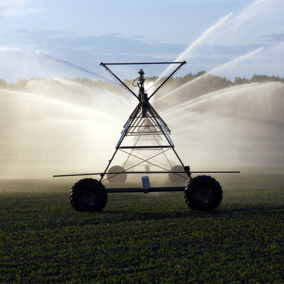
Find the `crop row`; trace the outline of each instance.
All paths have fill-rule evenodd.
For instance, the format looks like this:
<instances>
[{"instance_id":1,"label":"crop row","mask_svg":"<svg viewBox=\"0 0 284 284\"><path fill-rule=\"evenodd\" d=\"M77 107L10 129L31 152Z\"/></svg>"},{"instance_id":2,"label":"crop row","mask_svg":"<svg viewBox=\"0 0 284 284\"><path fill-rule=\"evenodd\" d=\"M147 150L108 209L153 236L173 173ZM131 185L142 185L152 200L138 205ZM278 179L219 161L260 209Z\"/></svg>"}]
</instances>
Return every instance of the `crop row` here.
<instances>
[{"instance_id":1,"label":"crop row","mask_svg":"<svg viewBox=\"0 0 284 284\"><path fill-rule=\"evenodd\" d=\"M192 282L196 283L229 282L235 283L260 282L278 283L284 281L284 242L283 238L284 224L284 201L282 189L234 190L225 192L223 204L214 213L193 212L186 206L182 193L148 194L110 194L108 206L101 213L75 212L68 202L68 190L63 188L58 192L1 193L0 198L0 282L7 283L15 282L28 283L60 282L77 283L87 282L104 283L145 283L179 283Z\"/></svg>"}]
</instances>

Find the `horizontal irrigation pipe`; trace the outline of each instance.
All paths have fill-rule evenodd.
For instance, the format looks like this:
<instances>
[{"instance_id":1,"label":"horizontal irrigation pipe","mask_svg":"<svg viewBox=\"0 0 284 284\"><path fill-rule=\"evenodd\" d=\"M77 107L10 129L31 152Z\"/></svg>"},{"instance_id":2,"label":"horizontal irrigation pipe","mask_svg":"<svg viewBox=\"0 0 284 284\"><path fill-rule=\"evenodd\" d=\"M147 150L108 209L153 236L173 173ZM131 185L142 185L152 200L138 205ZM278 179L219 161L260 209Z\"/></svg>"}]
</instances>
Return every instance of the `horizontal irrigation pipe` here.
<instances>
[{"instance_id":1,"label":"horizontal irrigation pipe","mask_svg":"<svg viewBox=\"0 0 284 284\"><path fill-rule=\"evenodd\" d=\"M151 187L147 189L139 188L106 188L107 193L135 193L135 192L139 193L144 192L142 193L155 192L171 192L184 191L185 189L184 185L183 187Z\"/></svg>"},{"instance_id":2,"label":"horizontal irrigation pipe","mask_svg":"<svg viewBox=\"0 0 284 284\"><path fill-rule=\"evenodd\" d=\"M106 174L165 174L172 173L176 174L181 173L187 173L183 171L177 172L179 171L151 171L147 172L137 171L128 172L124 171L126 172L109 172ZM240 171L191 171L190 174L195 173L240 173ZM53 177L60 177L75 176L94 175L100 175L103 173L87 173L83 174L78 174L60 175L53 175Z\"/></svg>"},{"instance_id":3,"label":"horizontal irrigation pipe","mask_svg":"<svg viewBox=\"0 0 284 284\"><path fill-rule=\"evenodd\" d=\"M160 145L162 146L121 146L116 148L121 149L155 149L170 148L174 148L171 146L164 146Z\"/></svg>"},{"instance_id":4,"label":"horizontal irrigation pipe","mask_svg":"<svg viewBox=\"0 0 284 284\"><path fill-rule=\"evenodd\" d=\"M147 62L133 63L129 62L131 63L102 63L100 64L107 65L136 65L151 64L180 64L184 62Z\"/></svg>"}]
</instances>

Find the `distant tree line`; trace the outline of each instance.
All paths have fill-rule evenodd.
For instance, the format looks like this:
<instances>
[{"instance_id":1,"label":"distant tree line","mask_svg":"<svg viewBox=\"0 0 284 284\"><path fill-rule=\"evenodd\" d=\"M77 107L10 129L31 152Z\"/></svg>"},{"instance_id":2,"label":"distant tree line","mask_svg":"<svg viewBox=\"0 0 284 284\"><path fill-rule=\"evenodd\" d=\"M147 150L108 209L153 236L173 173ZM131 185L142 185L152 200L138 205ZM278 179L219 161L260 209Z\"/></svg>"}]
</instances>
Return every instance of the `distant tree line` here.
<instances>
[{"instance_id":1,"label":"distant tree line","mask_svg":"<svg viewBox=\"0 0 284 284\"><path fill-rule=\"evenodd\" d=\"M284 83L284 78L280 78L279 76L253 75L250 79L238 77L237 76L233 82L227 78L209 74L203 77L200 82L196 88L197 93L203 93L215 91L226 88L238 85L253 83L278 82ZM182 77L175 77L170 79L168 84L165 85L168 92L175 89L205 74L205 71L201 71L195 74L189 73ZM109 82L100 80L96 81L91 80L86 78L64 78L85 85L101 89L107 88L115 91L118 87L114 85ZM16 83L12 83L8 84L4 79L0 79L0 88L4 89L15 90L21 90L25 88L30 81L40 80L49 81L45 78L32 78L29 80L20 80ZM155 82L159 77L145 77L146 81ZM131 86L134 80L125 80L127 85Z\"/></svg>"}]
</instances>

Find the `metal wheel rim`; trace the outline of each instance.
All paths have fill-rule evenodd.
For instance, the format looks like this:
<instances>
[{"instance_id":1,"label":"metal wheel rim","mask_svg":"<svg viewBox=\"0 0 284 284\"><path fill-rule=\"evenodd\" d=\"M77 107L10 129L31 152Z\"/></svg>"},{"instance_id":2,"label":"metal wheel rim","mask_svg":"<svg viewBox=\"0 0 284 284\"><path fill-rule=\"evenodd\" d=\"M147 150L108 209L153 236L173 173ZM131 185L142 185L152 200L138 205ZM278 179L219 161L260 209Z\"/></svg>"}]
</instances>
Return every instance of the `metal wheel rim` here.
<instances>
[{"instance_id":1,"label":"metal wheel rim","mask_svg":"<svg viewBox=\"0 0 284 284\"><path fill-rule=\"evenodd\" d=\"M94 203L96 198L96 194L92 191L90 190L86 190L82 195L82 201L87 204L89 204L89 205Z\"/></svg>"},{"instance_id":2,"label":"metal wheel rim","mask_svg":"<svg viewBox=\"0 0 284 284\"><path fill-rule=\"evenodd\" d=\"M196 193L196 199L197 197L198 201L203 202L203 203L208 201L210 199L211 195L211 190L209 188L203 187L201 188L199 188Z\"/></svg>"}]
</instances>

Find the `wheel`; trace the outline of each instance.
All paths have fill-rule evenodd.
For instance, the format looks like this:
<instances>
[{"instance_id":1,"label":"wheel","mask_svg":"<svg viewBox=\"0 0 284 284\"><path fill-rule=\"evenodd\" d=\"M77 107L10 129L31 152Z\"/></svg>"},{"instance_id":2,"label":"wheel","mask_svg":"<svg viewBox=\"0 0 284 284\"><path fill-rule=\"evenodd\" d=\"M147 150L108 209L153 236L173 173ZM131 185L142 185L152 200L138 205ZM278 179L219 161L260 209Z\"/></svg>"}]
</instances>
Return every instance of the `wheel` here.
<instances>
[{"instance_id":1,"label":"wheel","mask_svg":"<svg viewBox=\"0 0 284 284\"><path fill-rule=\"evenodd\" d=\"M192 179L188 184L185 189L185 197L187 205L193 210L206 211L212 211L216 209L220 204L222 200L223 196L223 192L221 187L218 181L211 177L203 175L204 176L198 176Z\"/></svg>"},{"instance_id":2,"label":"wheel","mask_svg":"<svg viewBox=\"0 0 284 284\"><path fill-rule=\"evenodd\" d=\"M184 182L188 177L186 173L180 173L176 174L172 173L169 173L168 176L169 180L171 183L175 183ZM172 167L170 171L175 172L184 172L184 168L180 165L176 165Z\"/></svg>"},{"instance_id":3,"label":"wheel","mask_svg":"<svg viewBox=\"0 0 284 284\"><path fill-rule=\"evenodd\" d=\"M97 180L88 178L77 181L79 182L75 183L70 192L70 202L73 207L76 211L100 211L106 206L108 195L107 197L107 192L103 184Z\"/></svg>"},{"instance_id":4,"label":"wheel","mask_svg":"<svg viewBox=\"0 0 284 284\"><path fill-rule=\"evenodd\" d=\"M123 172L125 170L122 166L114 165L116 166L112 166L108 171L107 178L110 183L125 183L125 182L127 178L127 174L120 174L114 175L110 173L115 172Z\"/></svg>"}]
</instances>

